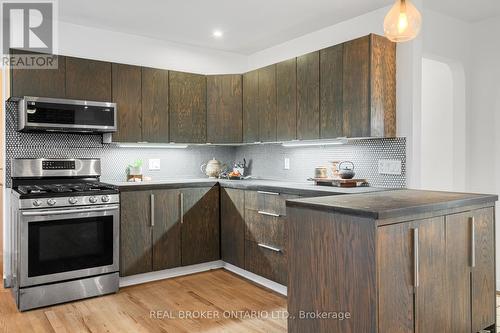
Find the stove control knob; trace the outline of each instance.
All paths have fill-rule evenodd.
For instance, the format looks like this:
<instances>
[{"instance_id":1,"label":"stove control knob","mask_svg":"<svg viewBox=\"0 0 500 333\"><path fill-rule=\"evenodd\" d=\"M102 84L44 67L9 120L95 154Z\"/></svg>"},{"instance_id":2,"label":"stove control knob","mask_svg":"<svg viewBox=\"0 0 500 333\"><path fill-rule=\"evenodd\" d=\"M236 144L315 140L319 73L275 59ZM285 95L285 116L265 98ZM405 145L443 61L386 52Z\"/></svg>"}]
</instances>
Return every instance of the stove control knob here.
<instances>
[{"instance_id":1,"label":"stove control knob","mask_svg":"<svg viewBox=\"0 0 500 333\"><path fill-rule=\"evenodd\" d=\"M110 199L109 195L104 195L101 197L101 201L104 202L109 202L110 200Z\"/></svg>"},{"instance_id":2,"label":"stove control knob","mask_svg":"<svg viewBox=\"0 0 500 333\"><path fill-rule=\"evenodd\" d=\"M42 201L40 200L35 200L32 202L33 206L38 207L42 205Z\"/></svg>"},{"instance_id":3,"label":"stove control knob","mask_svg":"<svg viewBox=\"0 0 500 333\"><path fill-rule=\"evenodd\" d=\"M49 199L48 198L47 203L49 206L54 206L56 204L56 200L54 199Z\"/></svg>"},{"instance_id":4,"label":"stove control knob","mask_svg":"<svg viewBox=\"0 0 500 333\"><path fill-rule=\"evenodd\" d=\"M91 196L90 198L89 196L89 202L92 203L96 203L97 202L97 198L95 196Z\"/></svg>"},{"instance_id":5,"label":"stove control knob","mask_svg":"<svg viewBox=\"0 0 500 333\"><path fill-rule=\"evenodd\" d=\"M68 200L69 203L72 204L76 204L78 200L76 200L78 199L74 197L70 197Z\"/></svg>"}]
</instances>

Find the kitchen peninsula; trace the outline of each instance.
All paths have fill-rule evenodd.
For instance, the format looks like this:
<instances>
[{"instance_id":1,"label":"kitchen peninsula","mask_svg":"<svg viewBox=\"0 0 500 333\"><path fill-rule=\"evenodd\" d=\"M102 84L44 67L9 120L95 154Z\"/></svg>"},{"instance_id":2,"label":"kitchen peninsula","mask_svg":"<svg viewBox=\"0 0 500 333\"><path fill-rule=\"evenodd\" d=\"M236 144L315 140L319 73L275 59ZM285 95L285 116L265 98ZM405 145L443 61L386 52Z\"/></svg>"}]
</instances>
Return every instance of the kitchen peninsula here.
<instances>
[{"instance_id":1,"label":"kitchen peninsula","mask_svg":"<svg viewBox=\"0 0 500 333\"><path fill-rule=\"evenodd\" d=\"M355 195L333 196L291 200L287 201L288 232L288 255L295 260L288 260L288 309L289 313L288 332L473 332L495 329L495 268L494 207L497 195L488 195L408 190L395 190ZM332 319L332 314L349 313L350 319ZM308 313L321 314L306 317Z\"/></svg>"}]
</instances>

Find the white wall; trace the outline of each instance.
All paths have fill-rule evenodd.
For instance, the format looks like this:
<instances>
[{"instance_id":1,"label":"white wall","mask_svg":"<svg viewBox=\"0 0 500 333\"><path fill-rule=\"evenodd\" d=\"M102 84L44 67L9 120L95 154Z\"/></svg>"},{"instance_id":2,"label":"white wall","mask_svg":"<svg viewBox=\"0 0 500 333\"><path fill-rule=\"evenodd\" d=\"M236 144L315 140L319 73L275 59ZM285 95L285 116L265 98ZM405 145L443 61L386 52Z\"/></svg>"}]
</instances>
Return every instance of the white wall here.
<instances>
[{"instance_id":1,"label":"white wall","mask_svg":"<svg viewBox=\"0 0 500 333\"><path fill-rule=\"evenodd\" d=\"M473 25L472 30L473 36L471 46L472 53L471 64L471 104L467 119L468 126L467 130L468 140L468 158L470 165L467 187L468 191L500 194L500 65L500 44L495 36L500 35L500 16ZM500 213L499 206L497 202L497 223L496 232L497 248L496 255L497 277L497 290L500 290Z\"/></svg>"},{"instance_id":2,"label":"white wall","mask_svg":"<svg viewBox=\"0 0 500 333\"><path fill-rule=\"evenodd\" d=\"M422 117L421 160L421 184L422 188L432 190L445 190L449 191L454 189L454 114L453 91L453 76L450 68L446 63L426 58L422 59Z\"/></svg>"},{"instance_id":3,"label":"white wall","mask_svg":"<svg viewBox=\"0 0 500 333\"><path fill-rule=\"evenodd\" d=\"M58 44L59 54L122 63L197 73L208 74L244 73L247 68L247 56L234 53L227 52L163 41L145 37L106 30L82 26L64 22L59 22L59 39Z\"/></svg>"},{"instance_id":4,"label":"white wall","mask_svg":"<svg viewBox=\"0 0 500 333\"><path fill-rule=\"evenodd\" d=\"M423 53L426 58L435 60L446 63L452 72L453 86L453 146L449 148L453 150L453 186L448 190L461 191L466 191L467 159L467 153L466 116L469 109L470 97L470 90L467 85L469 81L471 45L471 26L470 24L424 8L423 16L424 22L422 34L423 36ZM420 159L420 165L427 162Z\"/></svg>"}]
</instances>

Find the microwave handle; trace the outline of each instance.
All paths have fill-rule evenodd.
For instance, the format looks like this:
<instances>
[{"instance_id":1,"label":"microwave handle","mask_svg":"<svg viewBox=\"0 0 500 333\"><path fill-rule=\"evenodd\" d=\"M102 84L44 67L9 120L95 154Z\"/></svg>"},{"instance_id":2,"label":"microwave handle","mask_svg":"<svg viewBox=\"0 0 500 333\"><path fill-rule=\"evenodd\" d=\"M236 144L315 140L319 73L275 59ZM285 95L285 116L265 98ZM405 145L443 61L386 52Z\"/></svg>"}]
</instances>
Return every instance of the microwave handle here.
<instances>
[{"instance_id":1,"label":"microwave handle","mask_svg":"<svg viewBox=\"0 0 500 333\"><path fill-rule=\"evenodd\" d=\"M96 212L103 211L107 211L118 210L119 206L113 206L109 207L99 207L95 208L73 209L58 210L48 211L26 211L22 212L23 217L24 216L36 216L59 215L66 214L83 213Z\"/></svg>"}]
</instances>

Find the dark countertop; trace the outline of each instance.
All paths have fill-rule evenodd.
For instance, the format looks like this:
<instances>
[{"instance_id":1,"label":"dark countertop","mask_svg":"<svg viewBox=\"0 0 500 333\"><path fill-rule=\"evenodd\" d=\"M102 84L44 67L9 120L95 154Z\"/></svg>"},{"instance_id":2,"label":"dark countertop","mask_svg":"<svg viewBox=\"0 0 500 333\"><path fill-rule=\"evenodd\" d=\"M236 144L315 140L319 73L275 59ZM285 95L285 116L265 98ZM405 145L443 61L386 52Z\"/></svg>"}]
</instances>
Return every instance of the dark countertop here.
<instances>
[{"instance_id":1,"label":"dark countertop","mask_svg":"<svg viewBox=\"0 0 500 333\"><path fill-rule=\"evenodd\" d=\"M297 206L324 210L352 215L367 217L379 220L435 211L450 209L465 206L492 203L498 200L497 195L444 192L403 189L401 190L396 190L355 195L332 196L313 198L287 200L287 206Z\"/></svg>"},{"instance_id":2,"label":"dark countertop","mask_svg":"<svg viewBox=\"0 0 500 333\"><path fill-rule=\"evenodd\" d=\"M342 194L354 194L369 193L389 190L389 189L369 187L345 188L313 185L312 182L295 182L272 180L238 180L216 179L200 178L202 179L170 179L158 181L148 181L135 183L133 182L116 182L103 180L104 182L118 186L123 191L161 189L189 187L199 187L212 186L219 183L221 187L248 190L255 190L275 192L305 196L320 196Z\"/></svg>"}]
</instances>

